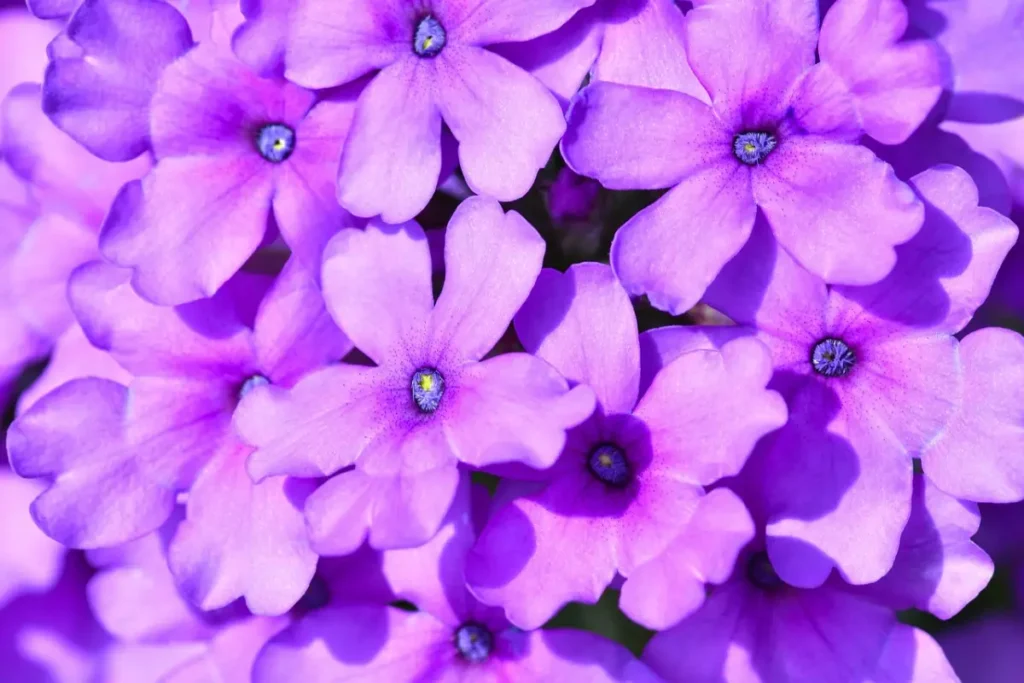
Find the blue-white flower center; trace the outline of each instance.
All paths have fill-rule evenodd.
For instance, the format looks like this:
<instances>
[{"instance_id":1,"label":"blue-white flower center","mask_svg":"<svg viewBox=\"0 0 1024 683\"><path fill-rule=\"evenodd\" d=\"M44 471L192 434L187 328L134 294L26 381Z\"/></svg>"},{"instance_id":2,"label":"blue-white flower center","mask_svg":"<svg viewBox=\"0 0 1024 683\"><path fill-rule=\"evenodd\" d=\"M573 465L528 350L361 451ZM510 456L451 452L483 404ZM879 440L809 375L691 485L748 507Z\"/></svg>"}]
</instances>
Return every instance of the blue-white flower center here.
<instances>
[{"instance_id":1,"label":"blue-white flower center","mask_svg":"<svg viewBox=\"0 0 1024 683\"><path fill-rule=\"evenodd\" d=\"M414 403L419 410L424 413L434 413L438 408L445 392L445 381L442 375L434 368L424 367L414 373L411 382L411 392Z\"/></svg>"},{"instance_id":2,"label":"blue-white flower center","mask_svg":"<svg viewBox=\"0 0 1024 683\"><path fill-rule=\"evenodd\" d=\"M765 552L761 551L754 554L749 558L746 569L747 578L753 585L762 590L767 591L774 591L786 586L785 582L778 576Z\"/></svg>"},{"instance_id":3,"label":"blue-white flower center","mask_svg":"<svg viewBox=\"0 0 1024 683\"><path fill-rule=\"evenodd\" d=\"M811 354L811 364L817 374L830 378L846 376L855 366L857 359L853 350L841 339L829 337L819 341L814 347Z\"/></svg>"},{"instance_id":4,"label":"blue-white flower center","mask_svg":"<svg viewBox=\"0 0 1024 683\"><path fill-rule=\"evenodd\" d=\"M429 58L437 56L442 50L446 44L447 36L445 29L439 21L431 15L427 15L420 19L415 28L413 39L413 51L418 57Z\"/></svg>"},{"instance_id":5,"label":"blue-white flower center","mask_svg":"<svg viewBox=\"0 0 1024 683\"><path fill-rule=\"evenodd\" d=\"M469 622L462 624L454 633L454 645L459 655L465 660L474 664L484 662L490 655L494 646L493 636L489 630L484 626L475 622Z\"/></svg>"},{"instance_id":6,"label":"blue-white flower center","mask_svg":"<svg viewBox=\"0 0 1024 683\"><path fill-rule=\"evenodd\" d=\"M624 487L629 483L632 473L631 467L624 451L619 447L613 444L606 443L596 446L591 452L588 459L588 467L591 473L600 481L610 486L619 488Z\"/></svg>"},{"instance_id":7,"label":"blue-white flower center","mask_svg":"<svg viewBox=\"0 0 1024 683\"><path fill-rule=\"evenodd\" d=\"M272 123L261 126L256 136L256 148L260 155L266 160L273 163L281 163L290 157L294 150L296 141L295 131L287 125L278 123Z\"/></svg>"},{"instance_id":8,"label":"blue-white flower center","mask_svg":"<svg viewBox=\"0 0 1024 683\"><path fill-rule=\"evenodd\" d=\"M771 133L760 131L748 131L736 135L733 142L733 149L735 157L744 164L752 166L761 164L777 146L777 138Z\"/></svg>"}]
</instances>

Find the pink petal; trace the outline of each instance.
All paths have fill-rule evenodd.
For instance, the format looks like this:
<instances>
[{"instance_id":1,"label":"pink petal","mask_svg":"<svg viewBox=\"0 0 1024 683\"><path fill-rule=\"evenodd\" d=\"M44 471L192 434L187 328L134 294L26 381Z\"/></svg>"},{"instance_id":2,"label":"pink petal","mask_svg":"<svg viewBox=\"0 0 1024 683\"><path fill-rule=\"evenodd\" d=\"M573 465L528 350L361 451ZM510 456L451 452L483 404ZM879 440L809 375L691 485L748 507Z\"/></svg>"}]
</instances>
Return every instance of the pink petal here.
<instances>
[{"instance_id":1,"label":"pink petal","mask_svg":"<svg viewBox=\"0 0 1024 683\"><path fill-rule=\"evenodd\" d=\"M438 105L445 123L459 143L458 156L467 184L474 192L503 201L511 201L523 197L534 183L539 170L545 166L565 130L565 121L561 107L555 98L541 83L518 67L492 52L477 47L450 45L437 57L434 78Z\"/></svg>"},{"instance_id":2,"label":"pink petal","mask_svg":"<svg viewBox=\"0 0 1024 683\"><path fill-rule=\"evenodd\" d=\"M539 274L545 249L544 241L532 226L516 212L504 213L497 201L471 196L461 203L450 220L445 235L445 284L432 313L431 326L434 344L443 344L443 362L457 363L467 360L478 360L491 351L508 328L509 322L525 301Z\"/></svg>"},{"instance_id":3,"label":"pink petal","mask_svg":"<svg viewBox=\"0 0 1024 683\"><path fill-rule=\"evenodd\" d=\"M732 129L756 128L777 123L785 112L787 92L803 71L813 65L818 24L817 3L812 0L777 0L773 2L721 2L701 3L686 16L686 46L691 68L711 96L715 109Z\"/></svg>"},{"instance_id":4,"label":"pink petal","mask_svg":"<svg viewBox=\"0 0 1024 683\"><path fill-rule=\"evenodd\" d=\"M663 369L655 378L633 413L651 429L651 447L692 483L709 484L721 478L738 474L757 440L786 423L787 413L784 400L776 392L765 389L772 373L771 358L765 346L754 339L736 339L723 346L721 352L698 350L681 356ZM720 426L724 424L731 426L724 434Z\"/></svg>"},{"instance_id":5,"label":"pink petal","mask_svg":"<svg viewBox=\"0 0 1024 683\"><path fill-rule=\"evenodd\" d=\"M227 297L201 301L175 309L155 305L141 298L131 287L128 271L97 261L82 266L73 274L69 284L69 299L87 337L98 348L106 350L128 371L139 376L178 376L185 374L195 377L223 379L235 377L242 381L254 370L249 330L238 320L237 312Z\"/></svg>"},{"instance_id":6,"label":"pink petal","mask_svg":"<svg viewBox=\"0 0 1024 683\"><path fill-rule=\"evenodd\" d=\"M1018 400L1024 378L1024 339L1014 332L997 328L986 328L968 335L960 344L960 357L964 372L963 395L957 412L936 441L928 446L922 454L923 465L929 479L947 493L969 500L1004 503L1024 499L1024 471L1019 455L1024 444L1024 417Z\"/></svg>"},{"instance_id":7,"label":"pink petal","mask_svg":"<svg viewBox=\"0 0 1024 683\"><path fill-rule=\"evenodd\" d=\"M678 91L710 104L710 98L690 67L685 50L685 21L683 13L673 0L649 0L642 3L619 3L606 19L600 54L593 71L593 80Z\"/></svg>"},{"instance_id":8,"label":"pink petal","mask_svg":"<svg viewBox=\"0 0 1024 683\"><path fill-rule=\"evenodd\" d=\"M311 88L324 88L344 84L372 71L383 69L410 52L410 43L412 35L411 18L404 0L349 0L343 10L320 3L302 3L291 13L284 49L285 76L289 80Z\"/></svg>"},{"instance_id":9,"label":"pink petal","mask_svg":"<svg viewBox=\"0 0 1024 683\"><path fill-rule=\"evenodd\" d=\"M380 216L387 223L399 223L411 220L425 208L436 188L442 168L441 137L441 117L430 76L435 67L411 57L386 68L376 75L360 96L341 158L338 179L338 199L343 207L357 216L366 217ZM318 50L316 59L323 63L323 56Z\"/></svg>"},{"instance_id":10,"label":"pink petal","mask_svg":"<svg viewBox=\"0 0 1024 683\"><path fill-rule=\"evenodd\" d=\"M336 195L338 164L354 112L354 93L348 101L321 100L303 119L296 129L296 145L293 153L279 169L273 201L274 215L283 239L311 273L319 274L324 248L331 237L341 229L356 226L356 219L339 206Z\"/></svg>"},{"instance_id":11,"label":"pink petal","mask_svg":"<svg viewBox=\"0 0 1024 683\"><path fill-rule=\"evenodd\" d=\"M566 430L584 421L594 411L594 395L587 387L580 386L568 391L566 381L548 363L527 354L511 353L497 356L486 361L465 366L451 388L452 396L442 415L444 430L453 453L462 462L477 467L503 462L520 462L538 469L550 467L557 459L566 441Z\"/></svg>"},{"instance_id":12,"label":"pink petal","mask_svg":"<svg viewBox=\"0 0 1024 683\"><path fill-rule=\"evenodd\" d=\"M731 137L709 107L695 98L677 92L600 82L584 88L574 100L567 115L568 127L561 144L561 151L568 165L578 174L596 179L609 189L652 189L672 187L711 165L728 160L734 166Z\"/></svg>"},{"instance_id":13,"label":"pink petal","mask_svg":"<svg viewBox=\"0 0 1024 683\"><path fill-rule=\"evenodd\" d=\"M763 164L753 172L753 191L755 199L782 245L808 270L831 283L862 285L880 281L896 263L894 246L908 240L921 228L924 207L909 188L896 178L892 169L864 147L838 142L815 136L795 136L782 141Z\"/></svg>"},{"instance_id":14,"label":"pink petal","mask_svg":"<svg viewBox=\"0 0 1024 683\"><path fill-rule=\"evenodd\" d=\"M387 680L403 681L426 680L440 680L437 669L447 664L446 657L453 658L457 655L451 644L451 628L423 612L411 614L391 607L367 605L317 610L298 621L269 642L258 656L253 671L253 681L266 682L297 679L310 683L334 683L341 680L362 683Z\"/></svg>"},{"instance_id":15,"label":"pink petal","mask_svg":"<svg viewBox=\"0 0 1024 683\"><path fill-rule=\"evenodd\" d=\"M329 316L314 276L293 257L286 264L260 305L256 321L253 340L259 366L271 382L291 386L309 371L340 361L352 348L352 344Z\"/></svg>"},{"instance_id":16,"label":"pink petal","mask_svg":"<svg viewBox=\"0 0 1024 683\"><path fill-rule=\"evenodd\" d=\"M141 181L127 184L118 195L105 221L100 238L100 247L106 259L134 269L133 286L146 298L164 305L174 305L212 296L248 259L260 244L266 231L274 176L258 156L254 159L250 149L233 155L166 158ZM191 188L188 201L182 202L181 187ZM189 269L181 270L180 263L193 264Z\"/></svg>"},{"instance_id":17,"label":"pink petal","mask_svg":"<svg viewBox=\"0 0 1024 683\"><path fill-rule=\"evenodd\" d=\"M663 630L670 627L700 608L705 599L706 583L721 584L730 577L740 551L754 536L755 529L749 514L740 499L728 489L718 489L703 497L685 528L673 540L664 552L631 572L622 588L620 607L627 616L651 629Z\"/></svg>"},{"instance_id":18,"label":"pink petal","mask_svg":"<svg viewBox=\"0 0 1024 683\"><path fill-rule=\"evenodd\" d=\"M750 177L746 169L727 163L717 163L692 174L653 204L634 216L616 233L611 250L612 265L627 291L633 295L646 294L652 305L675 315L681 314L696 304L722 268L741 248L748 238L755 219L756 209L750 195Z\"/></svg>"},{"instance_id":19,"label":"pink petal","mask_svg":"<svg viewBox=\"0 0 1024 683\"><path fill-rule=\"evenodd\" d=\"M233 440L224 445L204 467L189 491L186 520L182 522L168 550L168 562L182 593L202 610L218 609L243 596L252 613L275 615L285 613L303 596L316 570L317 556L309 546L302 508L306 498L316 487L315 481L273 477L254 485L246 472L245 460L251 449Z\"/></svg>"},{"instance_id":20,"label":"pink petal","mask_svg":"<svg viewBox=\"0 0 1024 683\"><path fill-rule=\"evenodd\" d=\"M421 228L415 222L396 226L373 222L364 230L345 230L333 238L325 251L322 277L325 301L333 318L356 346L380 366L397 355L404 359L417 338L425 336L427 320L434 303L431 285L431 264L428 244Z\"/></svg>"},{"instance_id":21,"label":"pink petal","mask_svg":"<svg viewBox=\"0 0 1024 683\"><path fill-rule=\"evenodd\" d=\"M857 108L867 133L884 144L893 145L904 142L924 120L941 95L946 79L943 67L944 57L938 44L926 40L902 41L908 25L908 8L899 0L841 0L832 6L823 19L818 47L821 60L836 69L847 82L856 100Z\"/></svg>"},{"instance_id":22,"label":"pink petal","mask_svg":"<svg viewBox=\"0 0 1024 683\"><path fill-rule=\"evenodd\" d=\"M248 462L249 473L257 482L271 475L290 474L297 476L314 477L330 474L353 463L376 438L394 428L393 420L385 419L392 409L386 383L391 377L380 369L344 364L339 364L308 373L289 389L271 385L258 387L247 394L234 412L234 425L244 440L257 447Z\"/></svg>"},{"instance_id":23,"label":"pink petal","mask_svg":"<svg viewBox=\"0 0 1024 683\"><path fill-rule=\"evenodd\" d=\"M449 27L449 41L479 45L487 45L495 43L524 41L552 32L564 24L579 10L594 4L594 0L516 0L512 3L505 0L444 0L438 4L442 19Z\"/></svg>"},{"instance_id":24,"label":"pink petal","mask_svg":"<svg viewBox=\"0 0 1024 683\"><path fill-rule=\"evenodd\" d=\"M640 366L640 358L636 318L629 298L608 266L588 263L574 265L564 274L548 269L541 272L533 291L516 316L516 332L525 349L551 364L571 383L588 385L594 392L599 405L608 413L629 413L637 401Z\"/></svg>"},{"instance_id":25,"label":"pink petal","mask_svg":"<svg viewBox=\"0 0 1024 683\"><path fill-rule=\"evenodd\" d=\"M938 489L923 476L916 475L911 515L901 538L900 547L893 568L881 580L860 589L863 594L898 609L914 608L928 611L943 619L949 619L958 613L982 591L992 578L993 562L983 550L970 540L980 526L981 518L976 505L962 502Z\"/></svg>"}]
</instances>

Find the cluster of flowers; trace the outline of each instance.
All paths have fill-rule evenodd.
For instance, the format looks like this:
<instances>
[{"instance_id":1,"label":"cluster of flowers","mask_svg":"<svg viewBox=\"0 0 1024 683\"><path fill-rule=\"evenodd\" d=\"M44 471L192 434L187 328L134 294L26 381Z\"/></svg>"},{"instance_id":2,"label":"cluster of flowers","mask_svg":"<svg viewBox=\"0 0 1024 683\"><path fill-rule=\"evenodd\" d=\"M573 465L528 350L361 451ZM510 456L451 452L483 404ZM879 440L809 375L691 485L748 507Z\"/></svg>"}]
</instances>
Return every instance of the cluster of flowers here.
<instances>
[{"instance_id":1,"label":"cluster of flowers","mask_svg":"<svg viewBox=\"0 0 1024 683\"><path fill-rule=\"evenodd\" d=\"M990 583L994 560L972 539L982 522L978 504L1024 500L1024 337L980 322L977 310L1015 311L1012 204L1024 201L1024 0L182 0L31 0L0 15L0 399L13 406L0 485L0 678L15 682L443 681L933 683L968 674L912 616L954 617ZM623 644L558 616L569 603L598 603L605 594L644 635ZM993 506L992 555L1012 561L1018 506ZM970 651L989 630L949 638L948 653ZM1014 621L986 627L1021 638Z\"/></svg>"}]
</instances>

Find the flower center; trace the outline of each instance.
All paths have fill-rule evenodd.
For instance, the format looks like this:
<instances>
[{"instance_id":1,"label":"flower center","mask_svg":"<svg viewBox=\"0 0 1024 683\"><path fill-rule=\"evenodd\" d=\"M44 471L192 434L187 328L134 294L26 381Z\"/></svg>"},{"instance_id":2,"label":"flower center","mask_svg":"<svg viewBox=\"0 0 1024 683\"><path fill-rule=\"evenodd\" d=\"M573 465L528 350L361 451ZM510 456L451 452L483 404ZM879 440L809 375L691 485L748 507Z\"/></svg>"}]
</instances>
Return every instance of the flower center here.
<instances>
[{"instance_id":1,"label":"flower center","mask_svg":"<svg viewBox=\"0 0 1024 683\"><path fill-rule=\"evenodd\" d=\"M493 648L493 634L484 626L474 622L466 622L455 631L454 638L455 647L459 655L468 662L476 664L485 661L489 656Z\"/></svg>"},{"instance_id":2,"label":"flower center","mask_svg":"<svg viewBox=\"0 0 1024 683\"><path fill-rule=\"evenodd\" d=\"M425 367L415 371L411 381L411 391L414 403L422 413L434 413L439 406L445 390L445 382L443 377L436 369Z\"/></svg>"},{"instance_id":3,"label":"flower center","mask_svg":"<svg viewBox=\"0 0 1024 683\"><path fill-rule=\"evenodd\" d=\"M733 149L735 157L744 164L752 166L758 165L765 160L777 145L777 139L773 134L761 131L748 131L736 135L733 142Z\"/></svg>"},{"instance_id":4,"label":"flower center","mask_svg":"<svg viewBox=\"0 0 1024 683\"><path fill-rule=\"evenodd\" d=\"M774 591L779 589L786 585L774 570L768 557L764 550L754 554L749 558L747 566L747 578L753 585L764 591Z\"/></svg>"},{"instance_id":5,"label":"flower center","mask_svg":"<svg viewBox=\"0 0 1024 683\"><path fill-rule=\"evenodd\" d=\"M446 31L440 22L431 15L425 15L417 24L414 32L413 43L413 51L418 57L429 58L437 56L445 46L447 37Z\"/></svg>"},{"instance_id":6,"label":"flower center","mask_svg":"<svg viewBox=\"0 0 1024 683\"><path fill-rule=\"evenodd\" d=\"M626 486L630 481L632 472L629 463L623 450L614 444L600 444L592 450L588 460L588 466L591 473L600 481L612 487L621 488Z\"/></svg>"},{"instance_id":7,"label":"flower center","mask_svg":"<svg viewBox=\"0 0 1024 683\"><path fill-rule=\"evenodd\" d=\"M825 338L817 343L814 347L811 354L811 363L816 373L830 378L845 376L851 371L856 363L856 356L852 349L843 341L837 338Z\"/></svg>"},{"instance_id":8,"label":"flower center","mask_svg":"<svg viewBox=\"0 0 1024 683\"><path fill-rule=\"evenodd\" d=\"M257 374L246 379L239 389L237 397L242 398L256 388L270 383L269 379L261 375Z\"/></svg>"},{"instance_id":9,"label":"flower center","mask_svg":"<svg viewBox=\"0 0 1024 683\"><path fill-rule=\"evenodd\" d=\"M281 163L290 157L294 150L296 140L295 131L289 126L278 123L271 123L261 127L256 136L256 149L264 159L273 163Z\"/></svg>"}]
</instances>

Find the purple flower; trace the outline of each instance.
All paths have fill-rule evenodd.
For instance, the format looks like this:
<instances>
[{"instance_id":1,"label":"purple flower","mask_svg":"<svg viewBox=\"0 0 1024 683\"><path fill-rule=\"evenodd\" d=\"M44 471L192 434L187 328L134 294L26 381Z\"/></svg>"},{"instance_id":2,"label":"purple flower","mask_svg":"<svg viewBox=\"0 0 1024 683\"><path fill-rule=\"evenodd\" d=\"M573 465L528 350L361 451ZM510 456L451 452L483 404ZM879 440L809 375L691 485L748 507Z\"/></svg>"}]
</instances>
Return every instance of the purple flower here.
<instances>
[{"instance_id":1,"label":"purple flower","mask_svg":"<svg viewBox=\"0 0 1024 683\"><path fill-rule=\"evenodd\" d=\"M520 497L497 511L482 534L467 565L467 579L476 596L486 603L503 606L511 622L525 629L538 628L569 600L595 601L618 573L631 578L632 572L664 551L695 513L705 485L738 473L758 438L784 424L787 412L779 395L764 388L771 375L771 359L763 345L747 338L727 345L721 350L697 350L681 355L640 390L642 358L635 317L628 297L607 266L581 263L564 274L546 269L514 322L525 349L548 361L572 382L593 388L599 408L589 420L573 430L556 465L542 474L547 484L541 491ZM727 514L749 533L736 539L733 555L753 534L741 505Z\"/></svg>"},{"instance_id":2,"label":"purple flower","mask_svg":"<svg viewBox=\"0 0 1024 683\"><path fill-rule=\"evenodd\" d=\"M474 539L474 521L470 515L467 487L463 485L442 528L430 542L416 549L384 551L380 568L397 595L420 608L411 613L365 597L362 605L332 599L324 608L309 614L269 642L257 659L253 680L257 683L270 683L299 679L312 682L345 681L422 681L505 680L529 683L554 680L567 681L652 683L658 679L623 647L587 632L566 630L524 632L511 626L496 609L479 604L465 588L462 567ZM353 578L361 568L350 565Z\"/></svg>"},{"instance_id":3,"label":"purple flower","mask_svg":"<svg viewBox=\"0 0 1024 683\"><path fill-rule=\"evenodd\" d=\"M104 681L131 683L151 681L249 680L253 661L265 642L288 624L289 618L252 616L237 604L213 612L199 612L178 593L173 576L168 570L167 544L181 520L177 510L164 527L131 543L113 548L88 552L89 560L98 569L87 585L89 603L97 620L114 639L103 655Z\"/></svg>"},{"instance_id":4,"label":"purple flower","mask_svg":"<svg viewBox=\"0 0 1024 683\"><path fill-rule=\"evenodd\" d=\"M41 492L41 487L36 483L21 479L0 464L0 519L4 520L0 528L0 546L5 549L0 558L0 611L8 603L23 594L44 592L53 587L59 578L63 567L65 552L64 548L43 534L34 523L28 511L30 501Z\"/></svg>"},{"instance_id":5,"label":"purple flower","mask_svg":"<svg viewBox=\"0 0 1024 683\"><path fill-rule=\"evenodd\" d=\"M822 681L957 680L937 643L925 632L898 622L896 611L914 608L927 611L947 620L979 593L992 575L992 561L969 539L979 526L977 509L940 492L918 475L914 485L913 508L894 567L882 580L867 586L851 586L834 577L820 587L807 590L785 584L758 541L745 550L729 582L714 588L701 610L677 626L656 635L645 650L643 660L668 681L758 681L764 683L818 683ZM754 518L763 522L764 512L751 507Z\"/></svg>"},{"instance_id":6,"label":"purple flower","mask_svg":"<svg viewBox=\"0 0 1024 683\"><path fill-rule=\"evenodd\" d=\"M693 306L721 267L745 244L760 209L780 242L802 265L830 282L865 285L882 279L895 264L894 246L909 239L921 226L922 207L906 186L895 178L891 168L857 143L862 133L856 86L828 62L815 63L817 16L814 0L748 1L703 4L686 15L685 32L689 64L709 94L712 106L686 93L599 82L581 91L571 109L561 152L577 173L595 178L610 189L671 188L666 195L631 219L616 235L611 256L616 273L631 294L646 294L655 306L678 314ZM939 86L928 91L937 98Z\"/></svg>"},{"instance_id":7,"label":"purple flower","mask_svg":"<svg viewBox=\"0 0 1024 683\"><path fill-rule=\"evenodd\" d=\"M145 174L152 164L145 156L127 163L105 162L88 153L53 125L41 112L41 90L38 85L25 83L14 88L3 101L2 122L5 134L1 149L12 169L24 180L25 188L39 209L23 234L13 231L18 240L9 247L9 291L22 319L44 340L54 340L73 324L73 316L66 298L67 281L72 271L81 264L98 258L98 234L107 209L122 185Z\"/></svg>"},{"instance_id":8,"label":"purple flower","mask_svg":"<svg viewBox=\"0 0 1024 683\"><path fill-rule=\"evenodd\" d=\"M128 184L118 196L103 227L100 243L104 255L116 263L134 268L133 285L145 297L161 304L177 304L212 295L239 269L264 240L271 217L292 250L312 273L318 270L321 252L329 237L352 221L334 199L334 171L353 108L349 99L315 101L314 94L281 80L260 79L214 43L199 45L163 71L150 106L150 131L157 164L144 180ZM181 270L180 263L193 263L193 268Z\"/></svg>"},{"instance_id":9,"label":"purple flower","mask_svg":"<svg viewBox=\"0 0 1024 683\"><path fill-rule=\"evenodd\" d=\"M317 558L308 545L301 507L316 483L274 476L254 486L246 473L245 462L251 451L234 433L231 422L239 401L256 387L270 383L288 386L310 369L338 360L352 347L327 316L317 288L297 262L291 262L260 303L264 278L238 277L215 298L175 309L155 307L130 290L127 271L96 263L81 267L72 279L69 297L88 337L97 346L108 351L132 377L128 387L111 380L88 378L68 382L38 401L18 418L7 437L12 466L23 476L48 478L50 486L32 505L33 516L47 534L72 547L103 547L131 540L162 525L172 511L179 491L188 490L187 515L168 550L170 566L184 595L205 609L219 607L243 596L255 613L282 613L301 596L313 574Z\"/></svg>"},{"instance_id":10,"label":"purple flower","mask_svg":"<svg viewBox=\"0 0 1024 683\"><path fill-rule=\"evenodd\" d=\"M104 656L110 640L93 618L86 600L85 585L91 571L80 554L70 553L56 568L51 586L40 592L24 593L0 607L0 670L5 680L20 683L80 683L97 680L128 683L106 675ZM22 547L5 545L2 565L14 559L27 564L41 559L28 554L32 546Z\"/></svg>"},{"instance_id":11,"label":"purple flower","mask_svg":"<svg viewBox=\"0 0 1024 683\"><path fill-rule=\"evenodd\" d=\"M911 0L906 4L915 31L932 37L947 53L952 73L951 95L941 112L941 119L915 150L919 156L928 155L926 144L959 150L966 148L984 159L973 159L972 175L984 172L987 179L993 177L988 171L993 166L1005 176L1005 180L994 178L984 184L977 174L979 187L987 193L1008 184L1011 195L1019 202L1024 201L1024 110L1024 75L1015 65L1024 24L1024 4L1019 0L994 0L982 3L959 0L939 3Z\"/></svg>"},{"instance_id":12,"label":"purple flower","mask_svg":"<svg viewBox=\"0 0 1024 683\"><path fill-rule=\"evenodd\" d=\"M1024 378L1024 338L1012 331L999 328L988 328L974 332L963 339L959 346L963 375L963 392L957 411L942 434L921 453L922 462L931 480L945 491L964 499L984 502L1005 503L1024 500L1024 466L1019 455L1024 447L1024 416L1020 409Z\"/></svg>"},{"instance_id":13,"label":"purple flower","mask_svg":"<svg viewBox=\"0 0 1024 683\"><path fill-rule=\"evenodd\" d=\"M376 549L421 545L437 531L459 482L458 462L477 467L514 460L541 469L553 464L565 442L565 430L582 422L593 410L593 396L587 388L569 390L565 381L550 365L527 354L510 353L479 361L493 348L528 295L540 271L545 245L534 229L516 212L505 214L495 200L469 198L458 207L445 233L445 286L435 305L431 287L431 262L427 242L419 225L387 226L373 221L365 231L345 230L333 239L326 252L323 272L324 294L331 314L357 346L377 366L337 365L308 375L290 390L271 387L256 392L242 405L237 422L242 435L258 448L248 466L256 481L274 473L313 477L343 471L324 485L308 501L305 511L316 549L323 554L345 554L360 546L366 533Z\"/></svg>"},{"instance_id":14,"label":"purple flower","mask_svg":"<svg viewBox=\"0 0 1024 683\"><path fill-rule=\"evenodd\" d=\"M379 216L390 224L410 220L426 206L437 185L442 166L441 141L442 121L458 141L458 158L468 185L477 193L508 201L525 195L566 128L559 102L540 82L487 48L497 43L529 40L553 31L594 0L434 0L412 4L395 0L348 0L338 3L303 1L292 11L285 47L285 77L310 89L340 85L377 70L360 99L341 161L337 193L342 205L357 216Z\"/></svg>"},{"instance_id":15,"label":"purple flower","mask_svg":"<svg viewBox=\"0 0 1024 683\"><path fill-rule=\"evenodd\" d=\"M824 582L834 564L849 583L862 584L878 580L891 566L911 506L912 460L939 435L958 409L964 385L964 369L955 337L987 295L997 268L1018 234L1015 225L994 211L977 207L977 192L967 173L953 167L939 167L913 178L912 185L926 206L925 224L913 240L897 248L898 264L884 280L868 287L829 287L799 267L772 239L767 227L759 222L750 243L724 270L708 292L707 302L740 323L755 326L757 336L771 348L776 371L771 385L785 396L790 410L790 423L760 443L748 465L762 485L757 493L767 511L767 552L778 575L791 584L812 588ZM993 469L1000 460L998 434L976 443L969 459L955 463L949 457L923 455L924 470L938 485L969 474L974 482L1016 472L1013 465ZM998 412L998 397L971 392L963 397L963 411ZM965 482L953 494L979 493Z\"/></svg>"}]
</instances>

